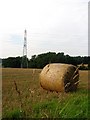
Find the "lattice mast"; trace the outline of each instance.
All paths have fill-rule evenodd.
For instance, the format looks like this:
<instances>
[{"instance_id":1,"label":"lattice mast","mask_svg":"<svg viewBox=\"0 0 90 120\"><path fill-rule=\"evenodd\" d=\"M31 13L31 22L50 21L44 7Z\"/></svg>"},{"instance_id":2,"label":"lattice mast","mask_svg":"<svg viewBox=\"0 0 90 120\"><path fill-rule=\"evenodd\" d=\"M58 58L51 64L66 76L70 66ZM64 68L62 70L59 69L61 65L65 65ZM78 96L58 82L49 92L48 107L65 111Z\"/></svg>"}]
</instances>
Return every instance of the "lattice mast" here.
<instances>
[{"instance_id":1,"label":"lattice mast","mask_svg":"<svg viewBox=\"0 0 90 120\"><path fill-rule=\"evenodd\" d=\"M23 50L23 54L22 59L21 68L28 68L28 64L27 53L27 31L25 29L24 34L24 41Z\"/></svg>"}]
</instances>

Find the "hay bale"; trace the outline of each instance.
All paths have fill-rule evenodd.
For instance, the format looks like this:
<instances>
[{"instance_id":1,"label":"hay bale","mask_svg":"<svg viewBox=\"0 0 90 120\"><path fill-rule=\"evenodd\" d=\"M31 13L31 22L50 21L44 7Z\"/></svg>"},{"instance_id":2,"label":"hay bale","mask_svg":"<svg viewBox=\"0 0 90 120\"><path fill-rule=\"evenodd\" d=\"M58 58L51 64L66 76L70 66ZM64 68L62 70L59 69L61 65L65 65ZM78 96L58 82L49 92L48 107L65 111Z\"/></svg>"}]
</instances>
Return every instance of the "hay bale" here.
<instances>
[{"instance_id":1,"label":"hay bale","mask_svg":"<svg viewBox=\"0 0 90 120\"><path fill-rule=\"evenodd\" d=\"M49 64L44 67L40 74L40 84L42 87L43 88L50 91L54 91L58 92L63 91L67 92L71 91L75 91L77 88L77 87L79 80L79 72L78 68L77 68L73 65L67 64L53 63L54 64Z\"/></svg>"}]
</instances>

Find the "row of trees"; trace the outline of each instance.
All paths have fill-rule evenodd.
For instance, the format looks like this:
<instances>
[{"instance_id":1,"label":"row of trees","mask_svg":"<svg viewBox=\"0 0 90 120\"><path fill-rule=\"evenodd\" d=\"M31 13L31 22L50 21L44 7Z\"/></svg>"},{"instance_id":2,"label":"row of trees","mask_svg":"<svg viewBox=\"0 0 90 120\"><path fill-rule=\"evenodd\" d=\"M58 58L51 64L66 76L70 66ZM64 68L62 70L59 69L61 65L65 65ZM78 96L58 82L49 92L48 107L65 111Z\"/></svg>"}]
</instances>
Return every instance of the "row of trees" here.
<instances>
[{"instance_id":1,"label":"row of trees","mask_svg":"<svg viewBox=\"0 0 90 120\"><path fill-rule=\"evenodd\" d=\"M28 59L27 57L28 65L28 67L31 68L43 68L46 64L51 63L64 63L76 65L83 63L84 64L89 64L90 58L90 57L84 56L85 57L77 56L72 57L68 55L64 55L63 51L62 53L57 53L57 54L54 52L47 52L49 53L45 53L37 55L34 55L30 58L32 59ZM20 57L11 57L4 59L2 59L2 66L5 67L18 68L22 67L21 66L22 57L18 56Z\"/></svg>"}]
</instances>

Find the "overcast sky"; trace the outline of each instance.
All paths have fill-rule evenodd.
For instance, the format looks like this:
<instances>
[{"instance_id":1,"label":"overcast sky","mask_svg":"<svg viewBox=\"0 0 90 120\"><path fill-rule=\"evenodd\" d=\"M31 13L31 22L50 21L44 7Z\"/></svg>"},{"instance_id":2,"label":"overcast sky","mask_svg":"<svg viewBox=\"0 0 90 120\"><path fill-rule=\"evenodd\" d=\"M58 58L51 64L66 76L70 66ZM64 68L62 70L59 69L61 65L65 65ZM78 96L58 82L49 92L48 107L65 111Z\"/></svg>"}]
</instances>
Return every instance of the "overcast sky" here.
<instances>
[{"instance_id":1,"label":"overcast sky","mask_svg":"<svg viewBox=\"0 0 90 120\"><path fill-rule=\"evenodd\" d=\"M49 52L54 52L58 53L59 52L63 52L72 56L83 56L88 55L88 0L0 0L0 50L0 57L3 58L13 56L22 56L23 54L24 31L26 28L27 32L27 44L28 42L27 49L27 53L29 59L32 55L37 55L43 53Z\"/></svg>"}]
</instances>

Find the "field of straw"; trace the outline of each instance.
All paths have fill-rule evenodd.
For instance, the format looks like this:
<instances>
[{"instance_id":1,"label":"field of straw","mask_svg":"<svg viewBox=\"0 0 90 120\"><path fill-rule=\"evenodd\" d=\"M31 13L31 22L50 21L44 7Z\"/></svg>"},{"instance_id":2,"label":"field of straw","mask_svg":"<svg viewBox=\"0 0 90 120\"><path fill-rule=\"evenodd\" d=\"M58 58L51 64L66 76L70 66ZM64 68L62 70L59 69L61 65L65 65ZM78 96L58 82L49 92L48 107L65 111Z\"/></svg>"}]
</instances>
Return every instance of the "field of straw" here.
<instances>
[{"instance_id":1,"label":"field of straw","mask_svg":"<svg viewBox=\"0 0 90 120\"><path fill-rule=\"evenodd\" d=\"M49 92L41 88L39 81L39 75L41 71L40 69L23 69L7 68L3 68L2 71L2 113L2 117L5 118L47 118L87 118L88 116L88 79L90 79L88 76L88 71L79 71L80 75L80 82L78 88L79 89L75 92L69 93L64 93L57 92L59 93L53 92Z\"/></svg>"}]
</instances>

